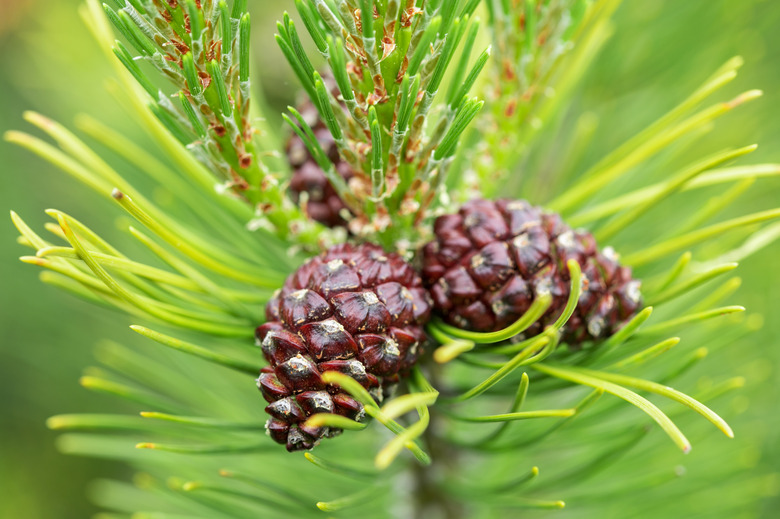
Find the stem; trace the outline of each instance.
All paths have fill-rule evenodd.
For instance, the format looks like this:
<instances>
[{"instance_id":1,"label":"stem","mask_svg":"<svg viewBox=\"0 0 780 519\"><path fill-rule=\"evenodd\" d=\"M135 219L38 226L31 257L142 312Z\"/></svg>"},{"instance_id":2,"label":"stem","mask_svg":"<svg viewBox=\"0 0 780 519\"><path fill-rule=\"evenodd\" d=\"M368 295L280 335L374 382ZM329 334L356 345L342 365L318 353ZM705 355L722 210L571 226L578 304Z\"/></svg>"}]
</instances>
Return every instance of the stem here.
<instances>
[{"instance_id":1,"label":"stem","mask_svg":"<svg viewBox=\"0 0 780 519\"><path fill-rule=\"evenodd\" d=\"M444 491L444 485L457 474L461 472L460 451L452 444L440 440L443 436L441 430L444 426L444 415L432 410L429 425L422 437L424 443L434 462L432 466L413 465L414 491L413 499L415 503L414 514L414 519L463 519L467 517L465 508ZM433 387L440 387L440 382L442 367L434 364L431 368L430 377Z\"/></svg>"}]
</instances>

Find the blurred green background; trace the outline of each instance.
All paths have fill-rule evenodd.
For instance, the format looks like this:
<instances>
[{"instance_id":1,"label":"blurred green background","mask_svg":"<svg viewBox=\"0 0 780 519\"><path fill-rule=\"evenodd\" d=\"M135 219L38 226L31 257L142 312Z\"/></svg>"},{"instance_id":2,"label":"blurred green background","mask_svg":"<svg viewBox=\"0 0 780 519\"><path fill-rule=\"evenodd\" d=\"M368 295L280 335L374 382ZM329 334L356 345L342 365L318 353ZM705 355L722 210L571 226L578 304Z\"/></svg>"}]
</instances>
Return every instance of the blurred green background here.
<instances>
[{"instance_id":1,"label":"blurred green background","mask_svg":"<svg viewBox=\"0 0 780 519\"><path fill-rule=\"evenodd\" d=\"M37 282L38 270L15 261L26 250L15 244L16 231L7 217L0 227L2 289L0 293L0 403L0 516L28 519L86 517L97 511L88 501L89 481L101 476L127 477L124 468L113 463L61 456L55 450L55 434L45 429L45 418L57 413L116 410L115 401L82 391L77 382L83 368L92 362L92 347L103 336L132 342L123 316L94 308ZM747 63L727 94L758 87L765 91L765 97L727 116L701 146L709 150L758 142L761 146L750 162L780 162L780 3L772 0L655 0L651 2L628 1L617 11L615 34L586 77L577 96L577 105L598 115L600 123L585 160L591 162L679 102L718 66L736 54L744 56ZM30 108L69 125L78 112L86 112L143 142L137 128L128 122L102 84L110 69L77 15L79 0L0 0L0 130L26 128L21 113ZM739 408L724 410L746 452L740 462L756 482L750 498L756 503L744 517L775 517L780 507L780 480L775 472L780 461L777 398L779 388L780 290L779 247L775 245L743 263L740 273L745 282L735 300L765 315L765 323L748 348L711 358L708 370L713 377L744 374L748 379ZM47 164L22 150L0 143L0 207L18 211L34 228L48 220L42 210L54 205L101 230L111 229L107 204ZM277 15L293 2L256 2L253 15L257 62L255 78L262 77L271 104L281 107L293 100L295 87L271 37ZM777 206L780 201L780 180L770 180L751 190L741 201L750 209ZM717 456L720 443L701 446L699 455Z\"/></svg>"}]
</instances>

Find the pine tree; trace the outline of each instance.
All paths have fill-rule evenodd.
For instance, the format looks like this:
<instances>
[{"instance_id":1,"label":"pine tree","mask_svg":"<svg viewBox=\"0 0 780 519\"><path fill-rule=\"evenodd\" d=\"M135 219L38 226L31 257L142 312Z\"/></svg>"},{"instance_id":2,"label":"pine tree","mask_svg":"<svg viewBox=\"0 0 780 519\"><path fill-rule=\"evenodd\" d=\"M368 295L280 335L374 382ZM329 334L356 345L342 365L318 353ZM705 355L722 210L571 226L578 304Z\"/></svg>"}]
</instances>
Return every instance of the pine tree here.
<instances>
[{"instance_id":1,"label":"pine tree","mask_svg":"<svg viewBox=\"0 0 780 519\"><path fill-rule=\"evenodd\" d=\"M306 195L295 200L287 194L291 168L285 156L283 131L267 124L265 104L250 81L250 20L246 0L129 0L110 6L88 0L83 12L87 25L115 65L125 103L165 153L166 165L110 129L91 132L94 138L176 196L176 206L164 207L65 127L34 112L25 117L57 145L23 132L8 132L5 138L34 152L115 203L132 221L121 224L148 253L129 257L72 215L53 209L45 238L11 213L22 243L36 253L21 260L48 269L42 280L95 303L124 311L140 323L131 328L161 348L134 350L116 344L100 353L102 368L90 370L81 385L138 404L141 415L59 415L48 426L67 432L60 445L65 452L123 459L139 472L133 483L103 482L99 495L108 517L304 517L325 511L340 517L505 517L512 510L561 508L567 499L628 501L637 490L678 478L675 466L658 466L656 456L673 444L686 453L692 445L678 425L680 407L665 413L642 394L668 398L701 415L729 438L733 430L707 403L739 385L739 379L724 379L694 397L672 388L707 355L705 347L750 333L750 322L733 318L745 309L723 303L734 290L736 262L774 241L780 209L770 209L711 222L757 178L777 174L777 165L722 166L755 150L755 145L717 151L693 163L643 178L635 172L659 169L657 160L719 117L761 94L755 90L700 108L737 74L741 59L730 60L681 103L591 167L575 166L576 178L535 167L534 157L551 141L573 154L579 142L562 131L567 99L607 38L618 0L460 1L432 0L295 0L297 21L284 12L275 39L319 117L313 122L292 106L283 117L344 204L345 227L328 228L309 217ZM290 454L266 436L265 404L253 381L269 368L252 340L268 302L306 260L339 243L374 243L415 263L424 244L439 236L433 221L477 197L500 198L527 198L575 228L584 228L634 270L645 306L627 314L608 336L584 333L572 319L586 296L585 264L569 257L554 274L564 290L546 319L553 297L539 290L520 318L496 331L463 330L441 310L426 326L431 354L408 362L398 391L379 396L336 368L322 373L322 386L358 405L370 422L334 412L307 412L301 427L344 429L346 433L304 454ZM667 199L713 185L726 188L700 207L663 205ZM599 473L623 455L639 467L652 467L605 484ZM675 355L682 331L690 345L685 354ZM690 488L719 483L716 470L710 480L689 482ZM334 165L347 163L354 174L346 180ZM563 467L547 477L536 465ZM333 142L339 157L327 152Z\"/></svg>"}]
</instances>

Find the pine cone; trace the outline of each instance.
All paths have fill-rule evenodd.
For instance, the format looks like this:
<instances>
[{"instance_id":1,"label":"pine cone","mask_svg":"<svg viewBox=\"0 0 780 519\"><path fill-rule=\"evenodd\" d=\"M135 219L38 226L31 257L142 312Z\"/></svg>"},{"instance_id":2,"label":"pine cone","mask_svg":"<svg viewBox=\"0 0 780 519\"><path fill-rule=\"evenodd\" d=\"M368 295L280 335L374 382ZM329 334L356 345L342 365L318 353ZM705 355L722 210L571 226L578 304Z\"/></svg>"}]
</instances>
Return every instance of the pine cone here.
<instances>
[{"instance_id":1,"label":"pine cone","mask_svg":"<svg viewBox=\"0 0 780 519\"><path fill-rule=\"evenodd\" d=\"M342 211L349 211L314 158L309 152L303 141L297 134L293 133L286 145L287 156L293 171L289 187L291 196L296 203L300 203L302 194L307 193L306 210L310 218L330 227L346 226L346 221L342 215ZM333 164L337 172L348 181L355 175L351 166L340 158L338 148L328 128L320 118L318 110L309 100L297 107L300 113L311 127L318 142ZM336 88L333 80L325 79L327 85ZM338 89L334 95L338 95Z\"/></svg>"},{"instance_id":2,"label":"pine cone","mask_svg":"<svg viewBox=\"0 0 780 519\"><path fill-rule=\"evenodd\" d=\"M378 402L416 362L425 339L423 328L429 318L432 304L419 276L399 255L385 252L376 245L365 244L360 246L339 245L307 262L288 278L284 286L266 306L267 323L257 328L256 337L270 366L263 369L256 383L270 405L265 408L272 417L266 424L268 435L291 451L310 449L323 437L336 435L340 430L307 427L302 422L315 413L335 413L360 421L364 415L363 406L339 388L325 385L320 374L330 370L348 375L364 386Z\"/></svg>"},{"instance_id":3,"label":"pine cone","mask_svg":"<svg viewBox=\"0 0 780 519\"><path fill-rule=\"evenodd\" d=\"M466 329L482 332L496 331L507 327L522 316L540 292L549 292L553 297L552 304L540 320L527 331L526 335L538 333L557 319L565 306L570 292L569 274L566 265L569 259L575 259L582 267L583 291L573 315L563 330L563 340L572 345L609 336L640 309L640 283L632 278L630 268L619 265L615 251L609 247L599 252L594 238L590 233L568 227L557 214L547 212L524 201L504 200L490 201L481 199L467 202L458 213L439 217L434 224L435 240L423 247L423 278L430 291L436 311L450 324Z\"/></svg>"}]
</instances>

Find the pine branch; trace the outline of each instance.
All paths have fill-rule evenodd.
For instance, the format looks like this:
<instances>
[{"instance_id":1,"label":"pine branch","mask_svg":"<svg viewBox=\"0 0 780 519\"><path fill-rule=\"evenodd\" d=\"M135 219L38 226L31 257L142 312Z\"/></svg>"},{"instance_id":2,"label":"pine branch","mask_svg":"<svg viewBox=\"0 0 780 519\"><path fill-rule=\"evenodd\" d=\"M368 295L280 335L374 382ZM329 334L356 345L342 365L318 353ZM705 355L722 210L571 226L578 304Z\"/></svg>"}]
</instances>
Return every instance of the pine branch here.
<instances>
[{"instance_id":1,"label":"pine branch","mask_svg":"<svg viewBox=\"0 0 780 519\"><path fill-rule=\"evenodd\" d=\"M245 2L235 1L231 10L225 0L204 2L187 0L177 3L137 0L120 2L118 11L104 4L106 17L128 43L135 54L122 42L116 40L113 52L146 93L139 101L148 106L169 133L209 170L221 187L245 200L258 213L254 226L265 220L279 236L286 236L292 231L302 242L311 244L320 230L308 222L286 196L284 186L279 183L279 172L271 171L264 161L266 154L279 152L268 146L270 128L260 128L255 125L261 118L251 103L250 62L250 18ZM177 90L172 103L168 88L157 87L155 80L146 74L144 63L150 65ZM101 24L94 2L90 6L90 25Z\"/></svg>"},{"instance_id":2,"label":"pine branch","mask_svg":"<svg viewBox=\"0 0 780 519\"><path fill-rule=\"evenodd\" d=\"M548 123L557 107L568 98L570 86L575 85L609 35L609 19L621 0L525 0L516 2L485 2L489 17L494 53L489 79L482 84L483 94L490 102L491 112L482 116L478 124L480 140L476 145L480 151L475 157L476 178L480 185L500 186L519 166L532 141L541 128ZM485 191L489 195L496 194L493 187Z\"/></svg>"},{"instance_id":3,"label":"pine branch","mask_svg":"<svg viewBox=\"0 0 780 519\"><path fill-rule=\"evenodd\" d=\"M407 367L406 393L380 398L383 389L331 368L318 373L321 392L337 391L362 411L353 418L334 412L312 412L299 427L345 430L344 438L325 441L314 455L297 456L283 452L258 430L268 429L252 377L275 373L249 344L265 304L303 258L289 254L302 244L319 244L321 228L305 219L305 201L297 208L264 164L250 115L248 2L180 1L130 0L105 13L127 42L115 44L129 92L124 98L181 171L162 166L151 154L92 119L80 118L78 126L177 196L195 216L187 218L162 208L66 128L34 113L25 117L58 145L15 131L6 135L113 202L136 223L121 225L152 259L131 258L76 218L53 209L46 239L12 212L20 243L36 253L21 260L47 269L44 281L134 317L133 331L152 340L132 348L104 342L95 354L102 367L87 369L81 385L139 408L142 416L81 414L54 416L47 425L65 433L58 442L63 452L125 460L142 473L134 486L103 482L99 499L110 509L136 516L245 518L287 513L298 518L321 514L423 516L430 510L450 514L564 507L560 497L604 492L598 477L624 458L641 467L652 465L667 446L646 427L652 420L686 453L689 449L687 415L660 409L639 392L667 397L698 413L731 438L731 427L708 406L733 416L733 409L714 400L742 387L744 378L723 378L703 389L690 381L712 351L753 331L757 323L728 301L740 280L727 277L741 260L779 238L777 223L754 229L780 216L774 208L708 225L758 178L777 175L776 164L713 169L754 149L726 150L644 185L629 173L685 136L759 94L756 90L695 113L697 105L735 76L740 60L729 62L683 103L593 166L550 203L577 225L592 225L600 238L622 245L644 216L658 214L662 201L702 187L738 182L700 209L672 211L676 226L643 237L625 250L625 262L649 274L642 290L648 306L615 325L614 335L573 341L565 332L582 305L591 279L578 259L557 259L553 275L560 285L536 283L526 312L504 329L485 333L465 330L436 318L426 328L435 345L434 362ZM301 110L286 118L351 212L351 240L376 240L392 251L411 252L431 228L431 218L455 200L470 197L464 178L450 175L457 160L468 160L461 140L483 105L467 96L491 57L488 50L470 59L479 39L478 1L296 0L296 7L308 34L332 73L335 90L307 53L295 23L287 14L278 25L277 42L355 177L344 181ZM498 129L482 135L496 161L493 169L478 165L485 193L504 185L493 180L510 172L534 135L535 117L545 121L562 97L545 101L544 88L556 83L562 96L608 34L608 19L618 2L549 1L487 2L497 76L487 116ZM138 64L154 67L174 83L176 107ZM90 26L104 42L109 34L99 5L88 3ZM598 199L599 190L619 180L629 183L629 190L608 201ZM213 192L216 172L243 201ZM647 481L626 481L616 500L628 500ZM413 503L401 481L411 476L418 483ZM330 274L345 263L339 259L319 266ZM257 235L244 228L258 208ZM619 398L645 412L631 414ZM685 251L704 242L711 250ZM625 290L640 289L636 279Z\"/></svg>"},{"instance_id":4,"label":"pine branch","mask_svg":"<svg viewBox=\"0 0 780 519\"><path fill-rule=\"evenodd\" d=\"M487 50L470 66L469 59L479 25L472 17L479 2L425 2L421 8L412 3L395 0L384 2L364 1L354 5L348 1L298 0L296 6L306 29L335 81L337 88L328 91L303 48L298 30L287 14L278 25L277 42L334 138L342 159L351 165L355 174L346 187L313 138L311 128L299 117L291 125L297 126L312 154L332 184L345 200L354 216L349 226L350 232L363 237L373 237L390 248L419 237L419 225L446 204L445 186L449 167L458 152L458 140L482 107L482 102L466 97L488 58ZM446 100L439 90L451 68L460 88L451 88ZM462 42L464 51L457 57Z\"/></svg>"}]
</instances>

